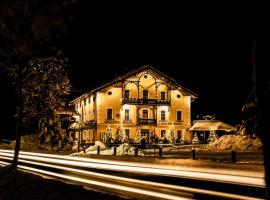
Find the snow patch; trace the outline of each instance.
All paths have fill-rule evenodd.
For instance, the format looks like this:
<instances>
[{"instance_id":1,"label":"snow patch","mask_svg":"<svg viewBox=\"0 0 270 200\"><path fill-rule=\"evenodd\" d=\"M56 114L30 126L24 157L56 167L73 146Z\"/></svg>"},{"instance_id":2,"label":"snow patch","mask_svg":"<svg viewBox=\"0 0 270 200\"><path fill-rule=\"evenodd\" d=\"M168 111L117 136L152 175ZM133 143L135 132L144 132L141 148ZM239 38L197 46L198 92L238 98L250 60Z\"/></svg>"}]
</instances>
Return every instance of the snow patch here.
<instances>
[{"instance_id":1,"label":"snow patch","mask_svg":"<svg viewBox=\"0 0 270 200\"><path fill-rule=\"evenodd\" d=\"M93 151L98 149L99 146L101 151L102 151L108 148L108 145L103 142L99 141L95 141L95 144L91 146L86 149L86 152Z\"/></svg>"},{"instance_id":2,"label":"snow patch","mask_svg":"<svg viewBox=\"0 0 270 200\"><path fill-rule=\"evenodd\" d=\"M99 145L100 147L100 155L113 155L114 153L114 149L115 147L108 148L108 146L104 143L100 141L96 141L95 144L95 145L89 147L85 150L85 154L84 151L80 151L79 153L73 153L72 155L76 156L77 155L93 154L97 154L97 149ZM124 143L116 147L116 155L135 155L135 147L128 143ZM140 156L144 156L144 154L142 150L138 149L138 155Z\"/></svg>"},{"instance_id":3,"label":"snow patch","mask_svg":"<svg viewBox=\"0 0 270 200\"><path fill-rule=\"evenodd\" d=\"M21 141L20 150L26 151L37 150L39 149L39 145L40 141L38 135L36 134L28 134L30 135L21 136ZM9 149L14 149L15 147L16 142L15 140L8 144L2 144L1 143L0 148Z\"/></svg>"},{"instance_id":4,"label":"snow patch","mask_svg":"<svg viewBox=\"0 0 270 200\"><path fill-rule=\"evenodd\" d=\"M251 136L233 135L223 135L218 139L214 142L207 145L208 149L215 150L230 150L241 151L254 150L258 150L262 149L262 143L259 138L252 138Z\"/></svg>"},{"instance_id":5,"label":"snow patch","mask_svg":"<svg viewBox=\"0 0 270 200\"><path fill-rule=\"evenodd\" d=\"M131 145L128 143L123 143L125 144L121 144L118 148L117 146L117 155L135 155L135 147ZM138 155L143 156L144 156L144 152L143 154L142 150L138 149Z\"/></svg>"}]
</instances>

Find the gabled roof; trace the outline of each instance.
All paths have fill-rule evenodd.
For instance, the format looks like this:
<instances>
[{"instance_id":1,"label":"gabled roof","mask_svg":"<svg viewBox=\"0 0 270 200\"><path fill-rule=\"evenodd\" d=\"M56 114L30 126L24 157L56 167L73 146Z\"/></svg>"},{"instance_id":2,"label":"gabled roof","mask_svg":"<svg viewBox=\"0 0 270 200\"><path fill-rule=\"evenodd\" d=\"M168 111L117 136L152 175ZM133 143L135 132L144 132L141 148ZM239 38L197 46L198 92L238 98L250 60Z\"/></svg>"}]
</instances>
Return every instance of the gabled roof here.
<instances>
[{"instance_id":1,"label":"gabled roof","mask_svg":"<svg viewBox=\"0 0 270 200\"><path fill-rule=\"evenodd\" d=\"M176 81L165 74L161 72L153 67L149 65L143 65L141 67L124 74L119 76L111 81L100 86L78 97L71 101L71 103L75 103L74 102L89 95L105 88L109 86L118 82L120 82L131 76L136 75L136 74L146 70L150 70L153 73L163 77L167 80L165 81L168 82L175 86L175 87L189 95L194 99L195 99L199 96L197 94L189 90L181 85Z\"/></svg>"}]
</instances>

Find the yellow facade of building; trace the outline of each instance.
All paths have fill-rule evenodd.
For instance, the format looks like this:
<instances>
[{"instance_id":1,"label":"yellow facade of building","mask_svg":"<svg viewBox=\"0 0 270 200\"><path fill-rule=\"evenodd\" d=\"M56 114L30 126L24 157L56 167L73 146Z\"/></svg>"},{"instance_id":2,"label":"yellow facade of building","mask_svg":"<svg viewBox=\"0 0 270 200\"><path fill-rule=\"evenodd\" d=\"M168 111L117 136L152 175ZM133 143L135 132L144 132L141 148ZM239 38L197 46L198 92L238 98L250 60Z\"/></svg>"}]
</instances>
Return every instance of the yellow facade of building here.
<instances>
[{"instance_id":1,"label":"yellow facade of building","mask_svg":"<svg viewBox=\"0 0 270 200\"><path fill-rule=\"evenodd\" d=\"M115 79L109 83L82 95L71 102L75 107L78 114L82 140L91 143L97 140L108 141L108 132L114 140L119 134L130 141L138 142L143 136L149 144L152 140L155 135L161 142L165 138L171 142L175 142L180 139L185 140L190 140L190 136L188 129L191 125L191 102L198 97L197 95L183 87L167 76L150 66L142 66L142 67Z\"/></svg>"}]
</instances>

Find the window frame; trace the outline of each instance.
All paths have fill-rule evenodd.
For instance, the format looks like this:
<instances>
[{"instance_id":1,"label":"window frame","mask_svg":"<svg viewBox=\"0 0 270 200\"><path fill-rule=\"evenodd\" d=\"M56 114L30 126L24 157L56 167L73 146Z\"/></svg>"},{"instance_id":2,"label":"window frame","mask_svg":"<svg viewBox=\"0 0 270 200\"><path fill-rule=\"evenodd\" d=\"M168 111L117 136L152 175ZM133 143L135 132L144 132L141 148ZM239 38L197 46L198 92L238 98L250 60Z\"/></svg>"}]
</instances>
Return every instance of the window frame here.
<instances>
[{"instance_id":1,"label":"window frame","mask_svg":"<svg viewBox=\"0 0 270 200\"><path fill-rule=\"evenodd\" d=\"M142 119L148 119L149 119L149 113L148 109L143 109L142 112ZM147 117L145 118L144 115L146 113L147 113ZM145 110L146 112L144 112Z\"/></svg>"},{"instance_id":2,"label":"window frame","mask_svg":"<svg viewBox=\"0 0 270 200\"><path fill-rule=\"evenodd\" d=\"M176 113L176 121L180 121L178 122L182 121L182 111L181 110L177 110ZM178 119L178 113L180 113L180 119Z\"/></svg>"},{"instance_id":3,"label":"window frame","mask_svg":"<svg viewBox=\"0 0 270 200\"><path fill-rule=\"evenodd\" d=\"M126 120L130 120L130 109L125 109L124 112L124 119ZM128 114L127 115L127 113L128 113Z\"/></svg>"},{"instance_id":4,"label":"window frame","mask_svg":"<svg viewBox=\"0 0 270 200\"><path fill-rule=\"evenodd\" d=\"M113 108L109 107L106 109L106 120L113 120ZM111 119L108 118L108 110L111 110Z\"/></svg>"},{"instance_id":5,"label":"window frame","mask_svg":"<svg viewBox=\"0 0 270 200\"><path fill-rule=\"evenodd\" d=\"M160 99L162 100L166 100L166 91L160 91ZM163 95L162 94L164 94L164 98Z\"/></svg>"},{"instance_id":6,"label":"window frame","mask_svg":"<svg viewBox=\"0 0 270 200\"><path fill-rule=\"evenodd\" d=\"M162 139L163 136L166 137L166 130L164 129L163 128L160 132L160 136Z\"/></svg>"},{"instance_id":7,"label":"window frame","mask_svg":"<svg viewBox=\"0 0 270 200\"><path fill-rule=\"evenodd\" d=\"M130 137L130 129L125 129L125 137L126 135L129 139ZM127 135L127 133L128 133L128 134Z\"/></svg>"},{"instance_id":8,"label":"window frame","mask_svg":"<svg viewBox=\"0 0 270 200\"><path fill-rule=\"evenodd\" d=\"M124 93L124 99L130 99L130 90L126 90L125 88ZM128 94L128 97L125 96Z\"/></svg>"},{"instance_id":9,"label":"window frame","mask_svg":"<svg viewBox=\"0 0 270 200\"><path fill-rule=\"evenodd\" d=\"M161 121L165 121L166 119L166 111L165 110L161 110L160 115L160 117ZM164 118L163 119L163 117L164 117Z\"/></svg>"},{"instance_id":10,"label":"window frame","mask_svg":"<svg viewBox=\"0 0 270 200\"><path fill-rule=\"evenodd\" d=\"M149 90L143 90L143 99L148 99L149 97ZM147 97L144 95L147 94Z\"/></svg>"},{"instance_id":11,"label":"window frame","mask_svg":"<svg viewBox=\"0 0 270 200\"><path fill-rule=\"evenodd\" d=\"M179 129L177 131L177 139L180 139L178 140L182 139L182 137L183 131ZM180 138L179 136L180 133Z\"/></svg>"}]
</instances>

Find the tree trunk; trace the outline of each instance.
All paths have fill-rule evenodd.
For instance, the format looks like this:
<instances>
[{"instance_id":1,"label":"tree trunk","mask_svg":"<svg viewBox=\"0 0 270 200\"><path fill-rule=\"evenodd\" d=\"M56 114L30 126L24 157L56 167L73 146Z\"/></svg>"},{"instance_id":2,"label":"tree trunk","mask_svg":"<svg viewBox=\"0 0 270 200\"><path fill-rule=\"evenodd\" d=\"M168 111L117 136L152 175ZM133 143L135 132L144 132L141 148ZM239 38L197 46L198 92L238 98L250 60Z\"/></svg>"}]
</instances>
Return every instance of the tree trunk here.
<instances>
[{"instance_id":1,"label":"tree trunk","mask_svg":"<svg viewBox=\"0 0 270 200\"><path fill-rule=\"evenodd\" d=\"M17 108L16 130L16 142L14 154L12 166L13 169L17 169L19 152L20 150L21 132L21 126L23 114L23 106L22 89L22 68L20 65L18 71L17 89Z\"/></svg>"}]
</instances>

